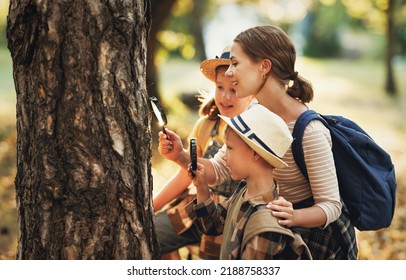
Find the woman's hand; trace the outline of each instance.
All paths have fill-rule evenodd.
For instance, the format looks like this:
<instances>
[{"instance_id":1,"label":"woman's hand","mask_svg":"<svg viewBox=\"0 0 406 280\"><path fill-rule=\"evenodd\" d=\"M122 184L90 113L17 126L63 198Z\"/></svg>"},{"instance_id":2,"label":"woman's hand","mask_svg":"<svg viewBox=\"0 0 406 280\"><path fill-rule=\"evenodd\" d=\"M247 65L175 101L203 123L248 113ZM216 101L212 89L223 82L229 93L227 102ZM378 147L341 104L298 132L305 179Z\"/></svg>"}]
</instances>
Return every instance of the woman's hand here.
<instances>
[{"instance_id":1,"label":"woman's hand","mask_svg":"<svg viewBox=\"0 0 406 280\"><path fill-rule=\"evenodd\" d=\"M282 197L277 197L279 198L268 203L266 207L272 210L272 215L277 218L278 218L278 222L279 224L284 226L289 227L295 226L295 214L294 216L295 211L294 211L292 203L288 201Z\"/></svg>"}]
</instances>

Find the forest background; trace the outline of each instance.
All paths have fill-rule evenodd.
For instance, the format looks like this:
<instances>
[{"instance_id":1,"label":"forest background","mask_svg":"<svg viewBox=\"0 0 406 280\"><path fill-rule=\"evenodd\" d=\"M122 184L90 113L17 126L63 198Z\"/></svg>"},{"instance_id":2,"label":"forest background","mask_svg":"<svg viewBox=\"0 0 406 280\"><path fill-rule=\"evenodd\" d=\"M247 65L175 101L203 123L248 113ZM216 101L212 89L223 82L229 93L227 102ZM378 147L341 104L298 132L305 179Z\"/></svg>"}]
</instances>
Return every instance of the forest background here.
<instances>
[{"instance_id":1,"label":"forest background","mask_svg":"<svg viewBox=\"0 0 406 280\"><path fill-rule=\"evenodd\" d=\"M202 60L219 55L222 49L242 30L260 24L275 24L285 29L295 42L298 52L297 71L312 82L315 89L315 98L310 107L322 113L345 115L358 123L390 154L395 165L398 186L395 216L391 227L383 230L357 233L361 259L406 259L406 150L403 145L406 141L406 82L404 78L406 67L406 1L372 0L307 0L303 1L293 0L280 1L274 0L218 1L166 0L169 9L153 12L151 36L153 59L148 66L151 70L148 78L149 94L159 96L165 108L168 118L168 128L178 131L186 146L188 134L198 117L197 111L198 103L195 96L200 89L211 93L213 86L199 71L199 65ZM6 23L9 0L0 0L0 259L15 259L18 233L14 180L16 172L16 146L15 109L16 101L10 53L7 48ZM157 137L154 137L153 173L155 194L177 169L174 164L164 160L156 151ZM162 1L151 0L152 7L163 7Z\"/></svg>"}]
</instances>

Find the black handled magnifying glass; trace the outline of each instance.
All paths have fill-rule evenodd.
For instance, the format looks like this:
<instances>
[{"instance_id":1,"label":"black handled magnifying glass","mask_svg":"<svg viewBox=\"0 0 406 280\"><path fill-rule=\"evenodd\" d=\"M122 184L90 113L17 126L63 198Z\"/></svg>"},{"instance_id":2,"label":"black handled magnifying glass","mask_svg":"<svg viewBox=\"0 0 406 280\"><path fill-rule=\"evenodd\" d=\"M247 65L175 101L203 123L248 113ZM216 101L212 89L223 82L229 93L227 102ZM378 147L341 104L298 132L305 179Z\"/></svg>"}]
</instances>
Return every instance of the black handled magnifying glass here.
<instances>
[{"instance_id":1,"label":"black handled magnifying glass","mask_svg":"<svg viewBox=\"0 0 406 280\"><path fill-rule=\"evenodd\" d=\"M164 110L159 101L157 98L158 97L152 96L154 97L150 97L150 100L151 104L154 114L157 119L160 126L162 126L162 130L166 135L165 126L167 123L167 119Z\"/></svg>"}]
</instances>

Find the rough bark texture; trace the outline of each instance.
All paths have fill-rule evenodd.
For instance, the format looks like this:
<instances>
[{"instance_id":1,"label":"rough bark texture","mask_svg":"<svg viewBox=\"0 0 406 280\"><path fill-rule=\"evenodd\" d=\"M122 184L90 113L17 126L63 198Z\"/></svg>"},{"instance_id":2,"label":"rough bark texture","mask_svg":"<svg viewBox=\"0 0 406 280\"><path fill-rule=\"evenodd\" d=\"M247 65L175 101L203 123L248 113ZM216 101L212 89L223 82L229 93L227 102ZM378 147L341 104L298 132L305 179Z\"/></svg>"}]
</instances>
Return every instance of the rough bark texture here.
<instances>
[{"instance_id":1,"label":"rough bark texture","mask_svg":"<svg viewBox=\"0 0 406 280\"><path fill-rule=\"evenodd\" d=\"M118 1L85 0L81 1L11 0L7 28L8 46L12 54L14 79L17 95L17 172L16 179L17 205L19 213L19 237L17 253L17 259L153 259L157 257L157 245L153 226L152 195L150 113L145 83L147 38L150 22L148 0Z\"/></svg>"}]
</instances>

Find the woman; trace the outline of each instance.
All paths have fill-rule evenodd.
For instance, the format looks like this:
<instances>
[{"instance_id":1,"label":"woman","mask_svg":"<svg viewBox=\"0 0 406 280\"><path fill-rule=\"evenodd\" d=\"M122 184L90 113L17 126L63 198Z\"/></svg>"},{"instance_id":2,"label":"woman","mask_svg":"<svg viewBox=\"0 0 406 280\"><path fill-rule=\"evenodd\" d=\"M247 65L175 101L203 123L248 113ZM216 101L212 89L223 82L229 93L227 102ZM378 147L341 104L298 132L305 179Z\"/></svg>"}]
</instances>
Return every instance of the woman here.
<instances>
[{"instance_id":1,"label":"woman","mask_svg":"<svg viewBox=\"0 0 406 280\"><path fill-rule=\"evenodd\" d=\"M331 149L331 137L329 131L318 121L312 121L306 128L302 142L307 169L309 174L309 183L302 175L293 158L291 148L282 159L290 166L283 169L275 169L275 179L279 182L280 192L280 197L268 205L278 219L279 223L301 233L311 252L314 259L356 259L358 251L356 241L355 231L344 211L340 199L334 161ZM292 41L284 31L274 26L258 26L241 32L235 39L231 47L230 66L225 74L231 79L239 98L253 96L264 106L281 117L292 132L296 119L309 108L305 105L313 99L313 90L311 84L295 71L296 52ZM199 161L205 164L209 183L221 182L228 173L221 158L225 150L221 149L219 153L210 161ZM160 135L160 153L186 168L183 152L175 135L170 138L176 141L164 141Z\"/></svg>"},{"instance_id":2,"label":"woman","mask_svg":"<svg viewBox=\"0 0 406 280\"><path fill-rule=\"evenodd\" d=\"M155 198L153 202L155 212L165 209L157 214L155 220L156 231L163 258L169 258L167 254L186 245L200 243L200 249L199 256L205 259L218 259L222 237L202 236L191 219L187 217L184 207L187 203L196 197L195 190L189 188L192 182L187 173L184 169L180 169L176 175L168 181ZM225 122L217 115L221 114L230 117L236 116L245 110L251 102L253 98L249 96L241 99L237 97L230 79L224 75L229 65L229 48L225 48L219 58L205 60L201 63L200 68L203 74L216 85L214 97L203 96L205 99L199 111L201 117L196 123L190 136L197 139L197 152L199 157L211 158L216 154L223 144L222 132L225 126ZM238 184L227 175L222 182L211 188L216 201L219 202L231 196Z\"/></svg>"}]
</instances>

